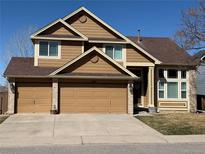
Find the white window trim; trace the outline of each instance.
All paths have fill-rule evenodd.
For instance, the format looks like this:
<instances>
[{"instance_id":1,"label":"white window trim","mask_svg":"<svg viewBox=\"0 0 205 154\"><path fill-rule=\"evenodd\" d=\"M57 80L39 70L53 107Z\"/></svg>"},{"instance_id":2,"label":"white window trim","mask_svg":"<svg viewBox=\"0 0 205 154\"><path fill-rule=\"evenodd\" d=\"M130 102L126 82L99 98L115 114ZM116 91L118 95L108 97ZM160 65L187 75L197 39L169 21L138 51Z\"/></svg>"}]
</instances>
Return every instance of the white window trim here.
<instances>
[{"instance_id":1,"label":"white window trim","mask_svg":"<svg viewBox=\"0 0 205 154\"><path fill-rule=\"evenodd\" d=\"M182 92L186 92L186 97L187 99L187 82L183 82L183 81L179 84L182 84L180 86L183 84L181 83L185 83L186 85L186 89L184 89L180 88L181 91L180 91L181 99L186 99L184 98L182 98L182 93L181 95Z\"/></svg>"},{"instance_id":2,"label":"white window trim","mask_svg":"<svg viewBox=\"0 0 205 154\"><path fill-rule=\"evenodd\" d=\"M158 95L157 97L159 101L180 101L185 102L183 101L188 101L188 78L189 80L188 74L188 70L184 69L168 68L159 68L157 72L157 79L158 77L157 86L157 95ZM178 84L178 98L168 98L167 95L167 82L177 82ZM167 70L169 70L170 69L176 69L178 74L178 78L168 78ZM159 98L159 83L160 81L164 82L164 98ZM186 82L186 98L182 98L181 95L181 84L182 82ZM159 78L159 69L164 69L164 77L166 78ZM182 70L186 70L186 78L184 79L181 78L181 72Z\"/></svg>"},{"instance_id":3,"label":"white window trim","mask_svg":"<svg viewBox=\"0 0 205 154\"><path fill-rule=\"evenodd\" d=\"M50 41L44 40L39 40L36 45L35 48L38 48L34 50L38 52L37 54L39 59L61 59L61 41L52 41L48 40ZM40 53L40 42L49 42L47 43L53 42L57 42L58 44L58 56L48 56L50 55L46 56L41 56ZM49 50L49 45L48 47L48 52Z\"/></svg>"},{"instance_id":4,"label":"white window trim","mask_svg":"<svg viewBox=\"0 0 205 154\"><path fill-rule=\"evenodd\" d=\"M204 61L205 59L205 55L201 57L201 61Z\"/></svg>"},{"instance_id":5,"label":"white window trim","mask_svg":"<svg viewBox=\"0 0 205 154\"><path fill-rule=\"evenodd\" d=\"M125 59L126 57L125 56L126 55L126 48L125 48L125 45L121 45L121 44L103 44L103 51L105 54L106 46L121 46L122 47L122 59L115 59L113 58L114 60L118 62L122 62L125 63L125 61L126 59ZM114 53L113 54L114 54ZM113 57L114 57L114 56Z\"/></svg>"},{"instance_id":6,"label":"white window trim","mask_svg":"<svg viewBox=\"0 0 205 154\"><path fill-rule=\"evenodd\" d=\"M165 83L166 82L162 81L164 84L163 89L161 89L159 88L159 84L161 80L157 83L158 85L158 94L159 92L159 91L163 91L164 93L164 97L162 98L159 99L161 99L165 98ZM159 97L159 93L158 96Z\"/></svg>"}]
</instances>

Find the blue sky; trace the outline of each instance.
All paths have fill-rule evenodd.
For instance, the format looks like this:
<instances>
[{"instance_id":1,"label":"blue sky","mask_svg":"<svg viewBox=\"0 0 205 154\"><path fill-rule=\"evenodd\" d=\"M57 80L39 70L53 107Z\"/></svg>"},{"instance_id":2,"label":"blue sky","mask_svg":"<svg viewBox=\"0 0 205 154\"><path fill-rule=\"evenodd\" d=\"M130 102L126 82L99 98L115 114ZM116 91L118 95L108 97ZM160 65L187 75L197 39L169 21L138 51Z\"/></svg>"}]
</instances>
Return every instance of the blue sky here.
<instances>
[{"instance_id":1,"label":"blue sky","mask_svg":"<svg viewBox=\"0 0 205 154\"><path fill-rule=\"evenodd\" d=\"M34 0L36 1L29 0L25 1L9 0L0 0L0 56L2 57L6 43L15 32L28 26L34 26L40 28L53 21L58 18L63 17L81 6L85 7L105 21L107 23L125 35L136 35L137 29L141 29L141 34L144 36L151 36L172 37L177 29L180 25L180 11L187 8L192 7L197 5L197 1L185 0L172 0L157 1L152 0L148 1L128 0L127 1L111 0L102 1L96 0L87 0L83 1L71 0L62 0L56 1L52 0L48 1L44 0ZM0 62L0 74L2 74L5 68L2 67L1 60ZM0 76L0 83L2 82L2 78Z\"/></svg>"}]
</instances>

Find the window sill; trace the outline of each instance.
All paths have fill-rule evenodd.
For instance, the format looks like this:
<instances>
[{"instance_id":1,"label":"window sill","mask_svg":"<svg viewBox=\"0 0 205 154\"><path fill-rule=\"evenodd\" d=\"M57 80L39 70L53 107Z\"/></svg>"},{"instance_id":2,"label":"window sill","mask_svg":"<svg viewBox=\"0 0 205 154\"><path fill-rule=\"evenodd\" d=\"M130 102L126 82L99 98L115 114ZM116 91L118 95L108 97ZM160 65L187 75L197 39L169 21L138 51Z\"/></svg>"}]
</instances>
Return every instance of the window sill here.
<instances>
[{"instance_id":1,"label":"window sill","mask_svg":"<svg viewBox=\"0 0 205 154\"><path fill-rule=\"evenodd\" d=\"M171 101L175 102L173 101L181 102L188 101L188 99L158 99L158 101L168 101L173 102Z\"/></svg>"},{"instance_id":2,"label":"window sill","mask_svg":"<svg viewBox=\"0 0 205 154\"><path fill-rule=\"evenodd\" d=\"M123 62L122 58L121 60L117 59L113 59L118 62Z\"/></svg>"},{"instance_id":3,"label":"window sill","mask_svg":"<svg viewBox=\"0 0 205 154\"><path fill-rule=\"evenodd\" d=\"M62 59L58 56L38 56L39 59Z\"/></svg>"}]
</instances>

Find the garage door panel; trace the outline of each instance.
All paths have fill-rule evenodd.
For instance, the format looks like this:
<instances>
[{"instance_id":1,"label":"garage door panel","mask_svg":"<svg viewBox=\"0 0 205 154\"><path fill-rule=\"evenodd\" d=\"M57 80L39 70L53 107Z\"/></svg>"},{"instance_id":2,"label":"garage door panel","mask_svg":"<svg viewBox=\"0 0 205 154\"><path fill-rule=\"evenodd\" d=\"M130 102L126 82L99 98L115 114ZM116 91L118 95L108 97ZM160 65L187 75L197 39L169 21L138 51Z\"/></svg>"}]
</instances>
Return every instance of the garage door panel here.
<instances>
[{"instance_id":1,"label":"garage door panel","mask_svg":"<svg viewBox=\"0 0 205 154\"><path fill-rule=\"evenodd\" d=\"M51 106L51 95L52 97L51 90L51 84L45 83L18 83L17 86L17 112L22 113L27 113L32 112L30 113L37 112L50 112Z\"/></svg>"},{"instance_id":2,"label":"garage door panel","mask_svg":"<svg viewBox=\"0 0 205 154\"><path fill-rule=\"evenodd\" d=\"M68 99L70 100L65 99L61 101L61 105L70 107L70 106L75 105L76 107L76 105L81 107L92 106L97 106L95 105L102 106L109 106L110 102L108 99L102 99L104 100L98 99L93 99L92 101L89 99L85 100L87 99L81 100L83 99L78 100L80 99Z\"/></svg>"},{"instance_id":3,"label":"garage door panel","mask_svg":"<svg viewBox=\"0 0 205 154\"><path fill-rule=\"evenodd\" d=\"M47 91L43 92L43 91L38 92L40 93L35 94L35 99L47 99L51 97L51 93Z\"/></svg>"},{"instance_id":4,"label":"garage door panel","mask_svg":"<svg viewBox=\"0 0 205 154\"><path fill-rule=\"evenodd\" d=\"M127 86L126 85L116 84L76 84L76 85L67 83L69 84L60 84L60 112L76 113L80 112L87 113L108 113L113 112L118 113L118 112L122 113L126 113L127 111L127 89L126 91Z\"/></svg>"},{"instance_id":5,"label":"garage door panel","mask_svg":"<svg viewBox=\"0 0 205 154\"><path fill-rule=\"evenodd\" d=\"M33 107L29 106L24 106L26 107L22 107L18 109L18 112L21 113L34 113L35 111Z\"/></svg>"}]
</instances>

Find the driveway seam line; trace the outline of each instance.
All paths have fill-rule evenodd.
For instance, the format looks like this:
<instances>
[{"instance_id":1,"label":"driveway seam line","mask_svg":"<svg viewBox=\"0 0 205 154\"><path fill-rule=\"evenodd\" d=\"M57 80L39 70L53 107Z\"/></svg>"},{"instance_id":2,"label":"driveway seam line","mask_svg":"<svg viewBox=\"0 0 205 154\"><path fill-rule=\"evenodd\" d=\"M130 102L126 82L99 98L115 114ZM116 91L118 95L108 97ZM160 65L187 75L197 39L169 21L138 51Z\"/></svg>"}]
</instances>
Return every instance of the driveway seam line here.
<instances>
[{"instance_id":1,"label":"driveway seam line","mask_svg":"<svg viewBox=\"0 0 205 154\"><path fill-rule=\"evenodd\" d=\"M81 140L81 144L84 145L83 141L83 137L81 136L80 135Z\"/></svg>"},{"instance_id":2,"label":"driveway seam line","mask_svg":"<svg viewBox=\"0 0 205 154\"><path fill-rule=\"evenodd\" d=\"M54 114L54 118L53 131L53 138L55 135L55 116Z\"/></svg>"}]
</instances>

